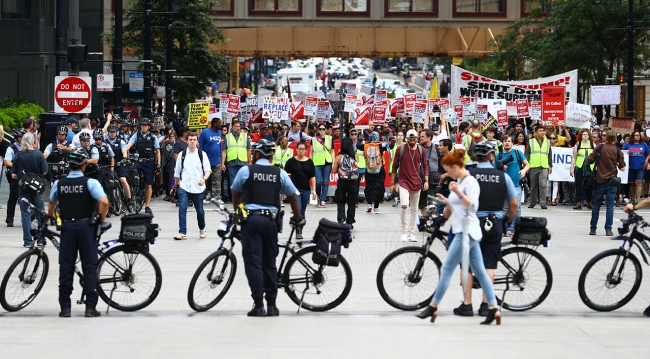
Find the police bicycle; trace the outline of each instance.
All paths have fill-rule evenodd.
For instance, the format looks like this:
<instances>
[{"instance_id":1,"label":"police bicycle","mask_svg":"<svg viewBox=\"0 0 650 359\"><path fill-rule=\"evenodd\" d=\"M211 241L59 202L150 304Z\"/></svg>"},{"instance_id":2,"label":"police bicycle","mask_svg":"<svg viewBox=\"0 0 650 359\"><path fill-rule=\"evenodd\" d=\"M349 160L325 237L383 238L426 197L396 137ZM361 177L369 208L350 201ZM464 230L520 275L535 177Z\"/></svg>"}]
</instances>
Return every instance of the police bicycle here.
<instances>
[{"instance_id":1,"label":"police bicycle","mask_svg":"<svg viewBox=\"0 0 650 359\"><path fill-rule=\"evenodd\" d=\"M100 173L101 184L104 191L107 195L109 199L109 208L107 216L108 218L112 214L118 216L128 211L127 208L124 204L125 202L123 189L119 180L110 169L110 168L118 165L119 162L113 166L109 165L103 165L99 166L98 170Z\"/></svg>"},{"instance_id":2,"label":"police bicycle","mask_svg":"<svg viewBox=\"0 0 650 359\"><path fill-rule=\"evenodd\" d=\"M134 162L148 162L149 160L139 158L138 154L131 154L126 158L116 163L115 166L125 166L127 170L127 175L126 179L130 189L131 195L131 199L134 205L134 212L139 213L144 206L145 200L145 190L144 177L142 171L137 170L134 166ZM125 194L121 185L119 187L120 194L118 195L122 198L123 204L123 210L127 210L131 204Z\"/></svg>"},{"instance_id":3,"label":"police bicycle","mask_svg":"<svg viewBox=\"0 0 650 359\"><path fill-rule=\"evenodd\" d=\"M295 230L293 228L286 244L278 244L283 253L278 268L278 287L283 288L291 300L301 308L317 312L330 310L341 304L347 298L352 286L352 273L348 262L340 255L340 265L336 267L313 264L311 257L317 246L309 246L302 248L302 244L308 240L300 241L296 243L300 249L294 250L291 241ZM226 209L221 201L212 201L219 206L220 212L228 219L219 223L218 235L222 238L218 249L207 257L199 266L193 276L188 289L188 302L191 308L199 312L206 311L214 307L225 295L233 283L237 268L237 261L233 251L236 239L240 239L240 233L237 227L235 213Z\"/></svg>"},{"instance_id":4,"label":"police bicycle","mask_svg":"<svg viewBox=\"0 0 650 359\"><path fill-rule=\"evenodd\" d=\"M156 299L162 284L162 278L160 266L144 244L122 243L117 240L100 242L101 236L111 227L111 223L106 222L97 226L98 253L99 257L97 272L98 282L97 289L99 297L111 307L123 311L135 311L145 308ZM48 240L60 251L60 234L49 229L47 214L23 199L27 203L34 219L31 231L34 237L31 247L13 262L5 274L0 285L0 303L5 310L12 312L20 310L28 306L42 290L49 272L49 260L45 248ZM80 284L83 288L83 275L79 267L75 265L75 272L79 278ZM83 292L77 304L85 303Z\"/></svg>"},{"instance_id":5,"label":"police bicycle","mask_svg":"<svg viewBox=\"0 0 650 359\"><path fill-rule=\"evenodd\" d=\"M430 303L432 295L437 286L440 275L441 261L431 250L432 243L437 239L448 249L447 233L441 230L439 225L432 221L436 206L429 206L426 216L420 216L419 230L429 233L422 247L411 246L399 248L388 255L382 262L378 270L376 281L381 297L390 305L397 309L410 311L423 308ZM551 267L543 256L536 249L543 242L519 240L515 241L502 242L502 247L514 246L502 250L502 257L494 274L494 293L504 293L496 299L502 307L512 311L525 311L534 308L542 303L550 292L553 280ZM473 278L473 289L481 288L478 280Z\"/></svg>"},{"instance_id":6,"label":"police bicycle","mask_svg":"<svg viewBox=\"0 0 650 359\"><path fill-rule=\"evenodd\" d=\"M610 238L614 240L622 240L619 248L607 250L597 255L586 264L579 277L578 287L580 298L586 306L594 310L604 312L619 309L628 303L635 295L639 289L642 281L642 269L639 260L632 252L633 245L637 247L644 262L648 264L646 253L650 256L650 237L638 231L650 226L644 219L633 211L629 211L627 220L621 218L618 229L620 235Z\"/></svg>"}]
</instances>

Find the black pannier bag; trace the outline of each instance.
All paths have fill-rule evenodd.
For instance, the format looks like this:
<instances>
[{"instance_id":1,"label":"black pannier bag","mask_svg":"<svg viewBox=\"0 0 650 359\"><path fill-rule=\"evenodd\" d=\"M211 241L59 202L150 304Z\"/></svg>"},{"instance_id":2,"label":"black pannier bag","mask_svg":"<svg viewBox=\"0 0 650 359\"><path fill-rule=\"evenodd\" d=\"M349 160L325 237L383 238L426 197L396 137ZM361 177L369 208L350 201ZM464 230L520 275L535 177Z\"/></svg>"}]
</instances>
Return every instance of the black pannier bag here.
<instances>
[{"instance_id":1,"label":"black pannier bag","mask_svg":"<svg viewBox=\"0 0 650 359\"><path fill-rule=\"evenodd\" d=\"M522 245L542 245L546 246L551 237L550 233L547 228L547 219L543 217L522 217L517 218L515 225L515 231L512 238L512 243Z\"/></svg>"},{"instance_id":2,"label":"black pannier bag","mask_svg":"<svg viewBox=\"0 0 650 359\"><path fill-rule=\"evenodd\" d=\"M155 239L158 235L158 224L152 224L153 215L145 213L143 214L138 214L124 215L121 219L121 225L119 237L119 242L126 242L149 243L153 244Z\"/></svg>"},{"instance_id":3,"label":"black pannier bag","mask_svg":"<svg viewBox=\"0 0 650 359\"><path fill-rule=\"evenodd\" d=\"M115 172L106 172L105 175L105 179L104 179L106 187L109 190L113 190L117 188L119 182L119 178Z\"/></svg>"},{"instance_id":4,"label":"black pannier bag","mask_svg":"<svg viewBox=\"0 0 650 359\"><path fill-rule=\"evenodd\" d=\"M341 246L348 247L352 239L349 225L333 222L324 218L319 221L319 225L314 234L312 242L316 244L316 249L313 253L312 259L314 263L327 266L338 266L340 261Z\"/></svg>"}]
</instances>

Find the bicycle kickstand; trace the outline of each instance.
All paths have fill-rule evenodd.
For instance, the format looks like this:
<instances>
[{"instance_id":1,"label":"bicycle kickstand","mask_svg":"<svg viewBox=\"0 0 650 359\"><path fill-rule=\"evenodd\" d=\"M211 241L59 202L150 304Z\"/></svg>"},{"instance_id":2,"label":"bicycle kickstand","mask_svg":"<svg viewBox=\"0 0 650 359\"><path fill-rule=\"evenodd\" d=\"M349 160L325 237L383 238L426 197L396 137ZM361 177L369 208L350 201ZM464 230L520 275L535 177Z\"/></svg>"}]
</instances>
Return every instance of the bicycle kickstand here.
<instances>
[{"instance_id":1,"label":"bicycle kickstand","mask_svg":"<svg viewBox=\"0 0 650 359\"><path fill-rule=\"evenodd\" d=\"M499 307L499 311L501 311L504 303L505 303L505 297L506 293L509 289L509 285L507 281L506 282L506 286L503 292L502 299Z\"/></svg>"},{"instance_id":2,"label":"bicycle kickstand","mask_svg":"<svg viewBox=\"0 0 650 359\"><path fill-rule=\"evenodd\" d=\"M112 296L114 292L117 288L116 284L114 281L114 285L112 289L111 290L107 307L106 314L107 315L108 315L110 307L110 305L112 302Z\"/></svg>"},{"instance_id":3,"label":"bicycle kickstand","mask_svg":"<svg viewBox=\"0 0 650 359\"><path fill-rule=\"evenodd\" d=\"M85 304L85 296L82 291L82 293L80 298L77 302L76 301L77 305Z\"/></svg>"},{"instance_id":4,"label":"bicycle kickstand","mask_svg":"<svg viewBox=\"0 0 650 359\"><path fill-rule=\"evenodd\" d=\"M301 309L305 294L306 294L306 292L309 288L308 272L306 272L305 275L305 284L306 282L305 288L302 293L300 301L298 311L297 309L297 314L299 314Z\"/></svg>"}]
</instances>

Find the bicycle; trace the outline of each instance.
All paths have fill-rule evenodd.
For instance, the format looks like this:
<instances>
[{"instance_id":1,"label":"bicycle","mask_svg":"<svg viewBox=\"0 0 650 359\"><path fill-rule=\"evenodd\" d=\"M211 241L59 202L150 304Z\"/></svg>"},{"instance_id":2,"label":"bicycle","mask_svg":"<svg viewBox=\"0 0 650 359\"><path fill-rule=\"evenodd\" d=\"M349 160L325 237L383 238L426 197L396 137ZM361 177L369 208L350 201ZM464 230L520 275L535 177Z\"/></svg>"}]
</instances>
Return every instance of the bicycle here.
<instances>
[{"instance_id":1,"label":"bicycle","mask_svg":"<svg viewBox=\"0 0 650 359\"><path fill-rule=\"evenodd\" d=\"M336 267L317 265L309 258L316 249L316 245L294 250L291 242L295 228L291 232L286 244L279 244L280 249L284 249L278 269L278 287L283 288L291 300L301 308L316 312L327 311L341 304L347 297L352 286L352 273L348 262L340 255L340 265ZM218 235L222 238L217 250L208 256L199 266L195 272L190 283L187 296L190 307L197 312L207 311L215 306L226 294L233 282L237 268L237 261L233 251L236 239L240 240L240 232L237 228L235 213L224 208L223 201L212 201L219 206L219 211L228 219L219 223ZM301 248L309 239L297 244Z\"/></svg>"},{"instance_id":2,"label":"bicycle","mask_svg":"<svg viewBox=\"0 0 650 359\"><path fill-rule=\"evenodd\" d=\"M382 262L378 270L376 282L381 296L389 305L400 310L411 311L423 308L430 303L432 295L437 286L440 275L441 261L431 250L432 243L438 238L448 249L447 233L434 224L428 224L433 218L436 206L429 206L426 217L421 215L419 229L430 234L422 247L410 246L398 249L389 254ZM501 259L494 275L494 293L503 292L501 298L496 298L502 307L512 311L525 311L536 307L544 301L550 292L553 280L551 268L545 258L535 250L542 242L528 242L521 240L514 242L502 242L502 247L515 246L503 250ZM480 282L473 277L473 289L480 289ZM507 303L505 299L506 292L510 292Z\"/></svg>"},{"instance_id":3,"label":"bicycle","mask_svg":"<svg viewBox=\"0 0 650 359\"><path fill-rule=\"evenodd\" d=\"M642 270L640 262L631 251L634 244L638 248L644 261L647 265L648 261L642 247L650 257L649 237L638 231L650 225L644 219L633 211L629 211L627 220L620 219L618 229L619 235L611 238L613 240L622 240L619 248L607 250L593 257L584 267L579 277L578 288L580 298L587 307L597 311L604 312L619 309L628 303L635 295L640 287L642 279ZM630 234L630 225L633 227Z\"/></svg>"},{"instance_id":4,"label":"bicycle","mask_svg":"<svg viewBox=\"0 0 650 359\"><path fill-rule=\"evenodd\" d=\"M148 251L148 243L124 243L114 239L98 244L99 263L97 268L98 282L97 289L99 297L111 307L123 311L135 311L145 308L155 300L160 290L162 282L161 270L156 260ZM13 262L5 274L0 285L0 303L5 310L12 312L25 308L34 300L44 286L49 270L49 260L45 248L48 240L60 251L60 234L49 229L47 214L23 199L29 205L30 211L35 219L32 223L32 232L34 239L31 247ZM107 222L96 226L96 237L99 243L103 234L111 227L111 223ZM79 284L83 287L83 276L79 267L75 265L75 272L79 278ZM85 304L83 292L76 304Z\"/></svg>"},{"instance_id":5,"label":"bicycle","mask_svg":"<svg viewBox=\"0 0 650 359\"><path fill-rule=\"evenodd\" d=\"M121 186L120 187L121 191L120 195L123 201L123 207L126 211L133 203L133 212L139 213L144 206L145 200L145 191L144 178L142 172L137 170L133 167L134 162L145 162L150 160L139 159L138 154L132 154L115 164L115 166L121 165L127 168L127 175L126 179L130 189L132 203L129 202L125 195Z\"/></svg>"}]
</instances>

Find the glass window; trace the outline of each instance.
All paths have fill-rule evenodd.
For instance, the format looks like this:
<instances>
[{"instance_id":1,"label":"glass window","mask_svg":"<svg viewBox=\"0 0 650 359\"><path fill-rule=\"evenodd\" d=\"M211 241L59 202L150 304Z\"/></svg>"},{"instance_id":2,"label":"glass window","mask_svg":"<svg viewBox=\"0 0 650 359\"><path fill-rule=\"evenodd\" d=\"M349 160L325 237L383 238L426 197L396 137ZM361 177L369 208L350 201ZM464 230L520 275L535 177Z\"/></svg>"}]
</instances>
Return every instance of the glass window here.
<instances>
[{"instance_id":1,"label":"glass window","mask_svg":"<svg viewBox=\"0 0 650 359\"><path fill-rule=\"evenodd\" d=\"M277 10L280 11L298 11L299 9L299 0L278 0L277 3Z\"/></svg>"},{"instance_id":2,"label":"glass window","mask_svg":"<svg viewBox=\"0 0 650 359\"><path fill-rule=\"evenodd\" d=\"M332 12L367 12L367 4L368 0L320 0L320 11L325 12L331 11Z\"/></svg>"},{"instance_id":3,"label":"glass window","mask_svg":"<svg viewBox=\"0 0 650 359\"><path fill-rule=\"evenodd\" d=\"M301 0L251 0L251 10L255 12L297 12L301 10Z\"/></svg>"},{"instance_id":4,"label":"glass window","mask_svg":"<svg viewBox=\"0 0 650 359\"><path fill-rule=\"evenodd\" d=\"M545 13L548 12L549 4L548 6L547 1L533 0L522 0L522 12L526 14L530 14L533 10L542 8L541 9L541 11Z\"/></svg>"},{"instance_id":5,"label":"glass window","mask_svg":"<svg viewBox=\"0 0 650 359\"><path fill-rule=\"evenodd\" d=\"M232 4L232 0L218 0L215 2L211 3L210 8L211 6L211 10L216 11L230 11L231 9Z\"/></svg>"},{"instance_id":6,"label":"glass window","mask_svg":"<svg viewBox=\"0 0 650 359\"><path fill-rule=\"evenodd\" d=\"M255 0L253 3L253 10L258 11L274 11L275 9L275 0Z\"/></svg>"},{"instance_id":7,"label":"glass window","mask_svg":"<svg viewBox=\"0 0 650 359\"><path fill-rule=\"evenodd\" d=\"M31 16L30 10L31 10L31 0L1 0L1 11L0 18L5 19L29 19Z\"/></svg>"},{"instance_id":8,"label":"glass window","mask_svg":"<svg viewBox=\"0 0 650 359\"><path fill-rule=\"evenodd\" d=\"M455 0L455 12L460 13L505 13L504 6L505 0Z\"/></svg>"},{"instance_id":9,"label":"glass window","mask_svg":"<svg viewBox=\"0 0 650 359\"><path fill-rule=\"evenodd\" d=\"M436 10L435 5L435 0L388 0L387 8L389 12L433 12Z\"/></svg>"},{"instance_id":10,"label":"glass window","mask_svg":"<svg viewBox=\"0 0 650 359\"><path fill-rule=\"evenodd\" d=\"M413 0L412 3L413 3L413 7L412 11L415 12L431 12L435 11L434 4L434 0Z\"/></svg>"}]
</instances>

